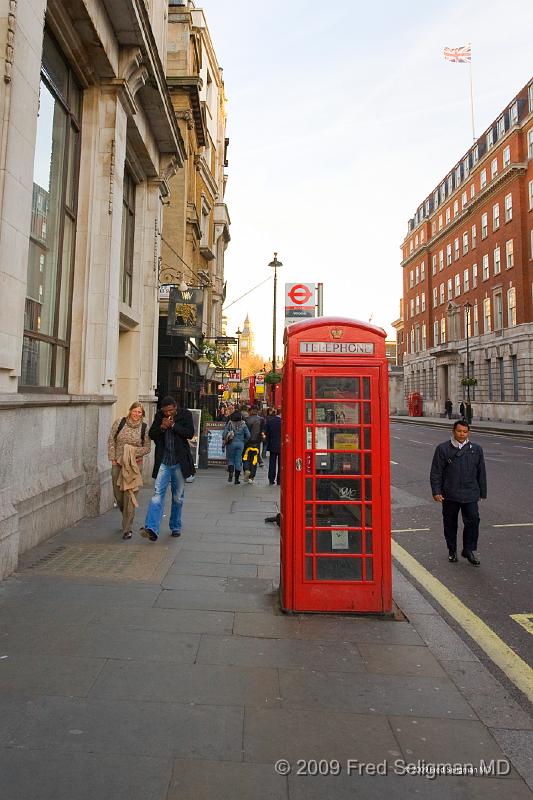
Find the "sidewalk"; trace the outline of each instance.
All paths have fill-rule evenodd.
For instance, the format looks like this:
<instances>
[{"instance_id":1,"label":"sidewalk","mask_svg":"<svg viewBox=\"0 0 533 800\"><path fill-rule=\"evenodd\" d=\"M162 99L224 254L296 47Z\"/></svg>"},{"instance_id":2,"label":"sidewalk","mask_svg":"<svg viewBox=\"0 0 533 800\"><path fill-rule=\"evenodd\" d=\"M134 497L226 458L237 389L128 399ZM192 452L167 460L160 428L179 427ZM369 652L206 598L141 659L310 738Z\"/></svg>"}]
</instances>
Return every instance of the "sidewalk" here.
<instances>
[{"instance_id":1,"label":"sidewalk","mask_svg":"<svg viewBox=\"0 0 533 800\"><path fill-rule=\"evenodd\" d=\"M18 573L0 584L0 754L1 796L7 800L341 800L419 797L423 800L531 798L533 783L531 721L433 608L398 570L394 577L394 598L406 617L400 621L340 616L284 616L277 601L279 529L262 521L277 510L278 489L267 485L266 470L259 470L259 485L228 485L221 468L209 468L187 487L182 538L169 538L166 517L159 542L151 543L136 534L130 542L121 541L117 510L83 521L27 554ZM510 756L509 776L441 775L435 778L404 773L427 765L499 762L506 772ZM291 764L291 775L277 774L273 765L282 758ZM144 489L136 520L141 525L150 492Z\"/></svg>"},{"instance_id":2,"label":"sidewalk","mask_svg":"<svg viewBox=\"0 0 533 800\"><path fill-rule=\"evenodd\" d=\"M474 418L472 425L472 430L482 431L490 433L496 433L501 435L533 438L533 424L503 422L499 421L477 420ZM438 417L412 417L405 415L391 415L390 420L394 422L402 422L413 424L450 428L453 423L456 419L449 420L448 418Z\"/></svg>"}]
</instances>

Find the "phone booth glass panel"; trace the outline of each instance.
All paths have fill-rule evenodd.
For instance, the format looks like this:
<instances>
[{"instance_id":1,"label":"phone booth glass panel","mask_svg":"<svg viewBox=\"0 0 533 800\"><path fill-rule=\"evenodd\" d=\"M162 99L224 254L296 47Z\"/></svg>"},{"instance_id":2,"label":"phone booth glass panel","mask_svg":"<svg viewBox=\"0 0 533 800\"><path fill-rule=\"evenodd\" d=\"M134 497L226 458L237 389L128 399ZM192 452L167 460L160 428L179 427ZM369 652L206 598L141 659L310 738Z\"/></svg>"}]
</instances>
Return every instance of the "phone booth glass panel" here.
<instances>
[{"instance_id":1,"label":"phone booth glass panel","mask_svg":"<svg viewBox=\"0 0 533 800\"><path fill-rule=\"evenodd\" d=\"M387 604L388 590L383 591L383 580L390 571L390 515L383 513L383 477L389 477L388 464L382 469L383 449L388 453L388 441L383 443L383 412L380 382L383 378L383 364L376 364L376 357L367 360L368 364L352 359L323 357L324 365L307 364L298 358L300 349L288 347L284 374L284 452L282 476L282 605L289 610L348 610L384 611ZM297 328L303 327L308 338L310 322L292 325L286 337L294 336Z\"/></svg>"}]
</instances>

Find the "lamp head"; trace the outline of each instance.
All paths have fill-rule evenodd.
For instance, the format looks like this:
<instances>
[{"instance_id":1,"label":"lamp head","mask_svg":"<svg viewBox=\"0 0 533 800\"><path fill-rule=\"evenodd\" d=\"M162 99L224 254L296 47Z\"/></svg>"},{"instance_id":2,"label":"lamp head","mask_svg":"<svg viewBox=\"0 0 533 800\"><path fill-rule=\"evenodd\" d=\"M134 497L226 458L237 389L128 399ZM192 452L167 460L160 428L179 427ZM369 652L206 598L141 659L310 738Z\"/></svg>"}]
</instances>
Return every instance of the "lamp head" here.
<instances>
[{"instance_id":1,"label":"lamp head","mask_svg":"<svg viewBox=\"0 0 533 800\"><path fill-rule=\"evenodd\" d=\"M277 259L277 252L274 252L274 259L267 265L270 267L277 268L283 266L282 262Z\"/></svg>"}]
</instances>

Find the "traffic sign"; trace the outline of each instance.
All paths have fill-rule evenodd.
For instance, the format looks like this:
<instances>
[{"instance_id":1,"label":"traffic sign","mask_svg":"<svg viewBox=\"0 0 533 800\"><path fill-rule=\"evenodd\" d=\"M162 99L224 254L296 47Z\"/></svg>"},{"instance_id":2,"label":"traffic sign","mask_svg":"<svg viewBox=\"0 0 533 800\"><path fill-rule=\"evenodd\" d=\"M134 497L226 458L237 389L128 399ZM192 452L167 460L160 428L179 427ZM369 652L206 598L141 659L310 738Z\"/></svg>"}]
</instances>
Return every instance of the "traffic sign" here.
<instances>
[{"instance_id":1,"label":"traffic sign","mask_svg":"<svg viewBox=\"0 0 533 800\"><path fill-rule=\"evenodd\" d=\"M310 318L316 316L315 285L311 283L301 283L285 284L285 326L303 319Z\"/></svg>"}]
</instances>

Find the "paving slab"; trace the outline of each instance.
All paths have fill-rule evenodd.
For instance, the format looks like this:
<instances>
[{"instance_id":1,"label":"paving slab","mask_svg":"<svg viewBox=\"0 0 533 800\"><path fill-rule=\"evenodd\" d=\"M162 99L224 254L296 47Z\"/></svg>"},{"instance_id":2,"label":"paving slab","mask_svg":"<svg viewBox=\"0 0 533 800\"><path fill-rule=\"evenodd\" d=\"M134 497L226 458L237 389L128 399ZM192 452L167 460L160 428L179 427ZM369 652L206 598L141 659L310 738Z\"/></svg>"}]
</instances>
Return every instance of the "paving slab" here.
<instances>
[{"instance_id":1,"label":"paving slab","mask_svg":"<svg viewBox=\"0 0 533 800\"><path fill-rule=\"evenodd\" d=\"M104 701L49 697L43 697L31 702L20 701L18 712L18 724L10 739L10 745L17 749L40 749L44 751L97 753L104 754L149 756L158 758L172 756L242 761L243 708L236 706L187 705L134 701L119 701L108 699Z\"/></svg>"},{"instance_id":2,"label":"paving slab","mask_svg":"<svg viewBox=\"0 0 533 800\"><path fill-rule=\"evenodd\" d=\"M162 587L165 589L188 591L207 592L224 592L226 589L226 578L222 577L204 576L181 574L169 572L162 581Z\"/></svg>"},{"instance_id":3,"label":"paving slab","mask_svg":"<svg viewBox=\"0 0 533 800\"><path fill-rule=\"evenodd\" d=\"M348 643L339 643L338 647L332 648L330 642L298 641L287 639L272 639L234 636L203 636L197 656L196 663L217 664L236 664L242 666L255 667L294 668L292 669L355 672L365 672L365 667L359 651L355 645Z\"/></svg>"},{"instance_id":4,"label":"paving slab","mask_svg":"<svg viewBox=\"0 0 533 800\"><path fill-rule=\"evenodd\" d=\"M231 559L231 563L240 564L250 564L276 566L279 565L279 554L277 557L269 555L241 553L233 553Z\"/></svg>"},{"instance_id":5,"label":"paving slab","mask_svg":"<svg viewBox=\"0 0 533 800\"><path fill-rule=\"evenodd\" d=\"M177 759L174 764L174 768L166 800L237 800L288 800L287 778L276 774L271 765L214 761Z\"/></svg>"},{"instance_id":6,"label":"paving slab","mask_svg":"<svg viewBox=\"0 0 533 800\"><path fill-rule=\"evenodd\" d=\"M474 713L450 680L439 678L365 674L351 675L346 673L322 672L315 671L309 672L280 669L280 688L284 707L319 708L357 713L397 714L410 714L418 716L469 719L475 718Z\"/></svg>"},{"instance_id":7,"label":"paving slab","mask_svg":"<svg viewBox=\"0 0 533 800\"><path fill-rule=\"evenodd\" d=\"M85 697L94 683L105 663L105 658L89 657L85 658L54 655L27 653L22 655L10 653L9 648L2 647L0 665L0 695L15 694L27 695L40 694ZM3 702L0 698L0 709Z\"/></svg>"},{"instance_id":8,"label":"paving slab","mask_svg":"<svg viewBox=\"0 0 533 800\"><path fill-rule=\"evenodd\" d=\"M124 753L113 755L86 753L57 753L41 749L26 750L0 749L0 774L2 778L2 794L8 800L107 800L166 800L169 781L172 771L173 760L170 756L166 758L146 757Z\"/></svg>"},{"instance_id":9,"label":"paving slab","mask_svg":"<svg viewBox=\"0 0 533 800\"><path fill-rule=\"evenodd\" d=\"M478 662L478 658L468 646L450 627L444 619L439 616L417 613L410 615L409 619L431 650L441 662L450 661L467 661Z\"/></svg>"},{"instance_id":10,"label":"paving slab","mask_svg":"<svg viewBox=\"0 0 533 800\"><path fill-rule=\"evenodd\" d=\"M221 611L231 611L266 610L272 607L273 602L271 596L264 594L258 595L241 593L164 590L157 599L156 607L165 608L176 608Z\"/></svg>"},{"instance_id":11,"label":"paving slab","mask_svg":"<svg viewBox=\"0 0 533 800\"><path fill-rule=\"evenodd\" d=\"M93 625L104 624L111 626L120 626L125 628L140 629L173 633L193 633L199 635L205 633L220 634L231 633L233 628L234 616L233 612L159 608L137 609L116 608L98 612L94 618Z\"/></svg>"},{"instance_id":12,"label":"paving slab","mask_svg":"<svg viewBox=\"0 0 533 800\"><path fill-rule=\"evenodd\" d=\"M257 567L254 565L214 564L207 562L184 562L180 560L174 563L167 574L167 576L174 575L186 575L220 577L244 577L257 578Z\"/></svg>"},{"instance_id":13,"label":"paving slab","mask_svg":"<svg viewBox=\"0 0 533 800\"><path fill-rule=\"evenodd\" d=\"M244 728L244 760L272 765L279 759L286 759L293 763L300 759L333 759L344 760L355 757L373 763L385 757L401 758L401 751L386 717L375 715L359 715L347 713L335 713L317 709L265 709L251 708L246 710Z\"/></svg>"},{"instance_id":14,"label":"paving slab","mask_svg":"<svg viewBox=\"0 0 533 800\"><path fill-rule=\"evenodd\" d=\"M279 705L280 696L277 670L267 668L251 669L243 667L203 664L181 665L178 672L173 666L160 664L155 669L150 661L129 662L115 660L107 662L90 693L90 698L136 699L154 702L168 702L223 706L266 705Z\"/></svg>"},{"instance_id":15,"label":"paving slab","mask_svg":"<svg viewBox=\"0 0 533 800\"><path fill-rule=\"evenodd\" d=\"M513 763L527 783L533 793L533 730L512 730L500 728L492 728L491 732L493 736L505 755L513 761Z\"/></svg>"},{"instance_id":16,"label":"paving slab","mask_svg":"<svg viewBox=\"0 0 533 800\"><path fill-rule=\"evenodd\" d=\"M182 551L187 552L194 551L198 552L215 553L250 554L263 555L263 546L258 544L240 544L212 541L214 542L193 542L185 543Z\"/></svg>"},{"instance_id":17,"label":"paving slab","mask_svg":"<svg viewBox=\"0 0 533 800\"><path fill-rule=\"evenodd\" d=\"M426 648L409 645L391 645L364 643L359 643L358 648L366 668L371 673L395 675L408 675L415 676L420 675L445 678L446 673L437 660Z\"/></svg>"},{"instance_id":18,"label":"paving slab","mask_svg":"<svg viewBox=\"0 0 533 800\"><path fill-rule=\"evenodd\" d=\"M236 592L258 594L271 594L273 591L272 580L262 578L240 577L228 577L226 581L226 592Z\"/></svg>"},{"instance_id":19,"label":"paving slab","mask_svg":"<svg viewBox=\"0 0 533 800\"><path fill-rule=\"evenodd\" d=\"M231 554L223 552L197 551L187 550L183 550L180 552L179 563L192 562L229 564L231 560Z\"/></svg>"}]
</instances>

